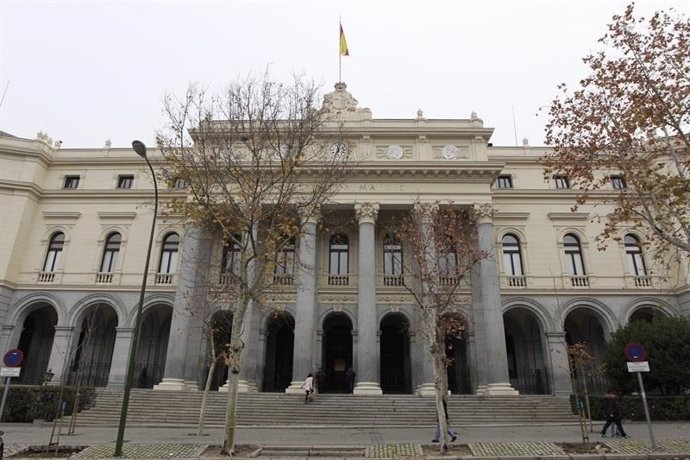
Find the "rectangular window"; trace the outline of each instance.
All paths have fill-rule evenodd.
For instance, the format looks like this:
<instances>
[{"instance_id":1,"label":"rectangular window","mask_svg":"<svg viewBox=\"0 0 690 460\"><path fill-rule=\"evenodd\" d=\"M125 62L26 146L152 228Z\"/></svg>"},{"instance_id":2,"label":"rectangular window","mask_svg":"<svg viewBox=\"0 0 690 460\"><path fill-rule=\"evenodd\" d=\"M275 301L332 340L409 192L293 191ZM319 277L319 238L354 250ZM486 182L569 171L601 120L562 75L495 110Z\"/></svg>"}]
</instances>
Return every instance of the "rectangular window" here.
<instances>
[{"instance_id":1,"label":"rectangular window","mask_svg":"<svg viewBox=\"0 0 690 460\"><path fill-rule=\"evenodd\" d=\"M128 189L132 188L134 177L133 175L122 175L118 176L117 188L120 189Z\"/></svg>"},{"instance_id":2,"label":"rectangular window","mask_svg":"<svg viewBox=\"0 0 690 460\"><path fill-rule=\"evenodd\" d=\"M513 185L512 176L508 175L499 175L496 181L496 184L497 188L502 189L512 189Z\"/></svg>"},{"instance_id":3,"label":"rectangular window","mask_svg":"<svg viewBox=\"0 0 690 460\"><path fill-rule=\"evenodd\" d=\"M615 176L611 176L611 181L613 189L620 190L626 190L627 188L627 184L623 176L621 175L613 175Z\"/></svg>"},{"instance_id":4,"label":"rectangular window","mask_svg":"<svg viewBox=\"0 0 690 460\"><path fill-rule=\"evenodd\" d=\"M569 189L570 185L568 177L564 176L554 176L555 187L558 189Z\"/></svg>"},{"instance_id":5,"label":"rectangular window","mask_svg":"<svg viewBox=\"0 0 690 460\"><path fill-rule=\"evenodd\" d=\"M66 189L77 189L79 184L80 179L80 175L67 175L69 176L65 176L63 188Z\"/></svg>"}]
</instances>

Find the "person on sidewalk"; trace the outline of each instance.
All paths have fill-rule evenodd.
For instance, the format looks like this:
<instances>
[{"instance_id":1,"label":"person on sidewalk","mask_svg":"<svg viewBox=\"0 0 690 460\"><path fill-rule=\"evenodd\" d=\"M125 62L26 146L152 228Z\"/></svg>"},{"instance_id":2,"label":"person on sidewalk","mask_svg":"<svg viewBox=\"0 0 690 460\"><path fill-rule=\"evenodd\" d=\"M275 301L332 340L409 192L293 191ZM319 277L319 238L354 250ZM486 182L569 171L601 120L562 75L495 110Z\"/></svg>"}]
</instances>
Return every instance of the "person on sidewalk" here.
<instances>
[{"instance_id":1,"label":"person on sidewalk","mask_svg":"<svg viewBox=\"0 0 690 460\"><path fill-rule=\"evenodd\" d=\"M304 403L306 404L310 401L313 401L314 383L313 374L309 373L304 382L302 387L305 391L305 399Z\"/></svg>"},{"instance_id":2,"label":"person on sidewalk","mask_svg":"<svg viewBox=\"0 0 690 460\"><path fill-rule=\"evenodd\" d=\"M604 403L604 413L606 422L603 427L601 433L601 437L606 437L606 432L611 424L615 424L618 430L619 435L624 438L628 438L628 436L623 428L621 420L621 412L618 403L618 395L614 390L610 390L605 396Z\"/></svg>"},{"instance_id":3,"label":"person on sidewalk","mask_svg":"<svg viewBox=\"0 0 690 460\"><path fill-rule=\"evenodd\" d=\"M449 419L447 405L447 394L442 397L442 403L447 425L447 433L450 438L450 442L454 442L457 438L457 433L452 431L449 425ZM440 421L437 420L437 423L434 436L432 440L433 444L439 442L440 436Z\"/></svg>"}]
</instances>

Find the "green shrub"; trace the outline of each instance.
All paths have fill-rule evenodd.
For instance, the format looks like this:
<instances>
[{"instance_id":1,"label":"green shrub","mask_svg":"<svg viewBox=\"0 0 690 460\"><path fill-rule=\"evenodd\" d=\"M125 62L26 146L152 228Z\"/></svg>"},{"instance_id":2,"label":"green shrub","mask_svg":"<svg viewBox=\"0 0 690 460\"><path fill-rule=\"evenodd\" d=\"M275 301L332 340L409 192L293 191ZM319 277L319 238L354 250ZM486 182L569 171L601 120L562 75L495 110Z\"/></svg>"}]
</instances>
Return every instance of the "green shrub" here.
<instances>
[{"instance_id":1,"label":"green shrub","mask_svg":"<svg viewBox=\"0 0 690 460\"><path fill-rule=\"evenodd\" d=\"M1 421L9 423L29 423L36 419L54 420L59 408L58 404L61 388L57 386L31 386L17 385L10 386ZM76 391L76 387L64 387L62 398L65 402L65 415L71 415L73 410ZM87 407L93 402L95 394L94 388L80 388L80 409ZM3 384L0 391L5 391Z\"/></svg>"}]
</instances>

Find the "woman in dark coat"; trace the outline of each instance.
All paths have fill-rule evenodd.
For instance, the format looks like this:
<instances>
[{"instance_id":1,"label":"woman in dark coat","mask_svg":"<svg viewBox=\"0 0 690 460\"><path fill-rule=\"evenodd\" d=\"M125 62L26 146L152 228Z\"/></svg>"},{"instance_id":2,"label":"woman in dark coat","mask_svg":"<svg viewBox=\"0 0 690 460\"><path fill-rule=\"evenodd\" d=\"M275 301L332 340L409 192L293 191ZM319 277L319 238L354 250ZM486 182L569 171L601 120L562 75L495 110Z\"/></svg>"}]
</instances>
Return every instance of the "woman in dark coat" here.
<instances>
[{"instance_id":1,"label":"woman in dark coat","mask_svg":"<svg viewBox=\"0 0 690 460\"><path fill-rule=\"evenodd\" d=\"M618 396L612 389L605 395L604 404L604 413L606 422L601 431L601 437L606 437L606 431L610 425L615 423L619 433L623 438L628 438L628 436L623 428L621 421L621 414L618 402Z\"/></svg>"}]
</instances>

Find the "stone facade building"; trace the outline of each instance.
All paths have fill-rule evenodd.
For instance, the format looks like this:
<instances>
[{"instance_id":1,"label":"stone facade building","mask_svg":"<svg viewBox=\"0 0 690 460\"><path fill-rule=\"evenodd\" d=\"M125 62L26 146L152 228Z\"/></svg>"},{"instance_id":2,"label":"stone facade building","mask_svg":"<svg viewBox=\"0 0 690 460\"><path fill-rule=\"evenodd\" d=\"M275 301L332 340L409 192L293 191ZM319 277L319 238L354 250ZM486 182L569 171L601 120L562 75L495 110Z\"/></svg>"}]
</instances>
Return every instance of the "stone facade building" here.
<instances>
[{"instance_id":1,"label":"stone facade building","mask_svg":"<svg viewBox=\"0 0 690 460\"><path fill-rule=\"evenodd\" d=\"M566 344L584 340L598 356L610 334L628 321L657 314L690 316L689 273L684 264L671 271L653 266L639 233L625 232L603 252L592 243L602 226L594 218L607 212L604 207L587 207L571 212L576 194L565 177L544 178L540 161L549 147L498 147L491 144L492 132L474 112L466 119L426 119L421 111L412 119L376 119L351 96L342 82L326 97L324 106L342 118L360 173L341 187L329 212L341 215L343 224L323 230L315 218L292 250L302 263L281 271L281 289L269 298L269 308L252 310L245 332L246 350L241 376L243 391L294 391L308 372L318 373L323 392L346 392L348 370L356 372L355 394L430 393L433 381L431 365L418 331L419 313L401 283L402 274L392 259L405 256L407 243L386 237L385 223L408 212L415 200L442 201L479 208L478 245L493 256L480 262L470 281L461 287L459 306L470 320L464 339L454 341L448 352L455 358L449 370L449 385L454 393L567 395L571 390ZM0 319L3 349L20 348L26 356L19 383L41 383L47 370L68 383L78 378L88 385L117 387L124 382L151 223L153 186L145 163L128 148L61 149L43 134L31 140L0 133ZM222 277L229 255L215 236L186 229L174 218L158 216L134 381L137 387L193 391L205 382L209 348L201 318L187 314L186 299L205 288L204 277ZM184 187L161 189L161 200L184 196ZM210 306L205 314L209 319L230 314ZM624 178L612 176L611 187L625 187ZM223 372L214 379L213 388L223 387ZM153 148L148 153L155 165L160 156Z\"/></svg>"}]
</instances>

